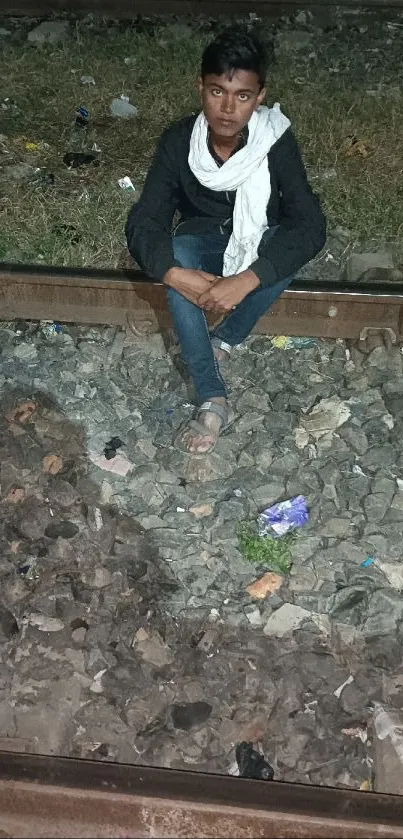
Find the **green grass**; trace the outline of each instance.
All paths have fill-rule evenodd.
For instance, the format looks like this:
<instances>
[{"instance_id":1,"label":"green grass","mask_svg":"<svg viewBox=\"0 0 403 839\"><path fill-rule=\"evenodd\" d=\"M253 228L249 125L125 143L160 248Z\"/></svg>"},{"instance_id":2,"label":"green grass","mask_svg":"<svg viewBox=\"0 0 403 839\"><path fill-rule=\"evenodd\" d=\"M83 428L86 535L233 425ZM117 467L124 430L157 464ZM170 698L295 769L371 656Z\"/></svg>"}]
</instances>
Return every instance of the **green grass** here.
<instances>
[{"instance_id":1,"label":"green grass","mask_svg":"<svg viewBox=\"0 0 403 839\"><path fill-rule=\"evenodd\" d=\"M287 574L291 570L292 562L292 556L290 548L291 544L295 541L295 534L291 533L279 538L274 538L270 536L259 536L256 524L248 521L244 521L239 525L237 533L241 553L248 562L255 564L260 564L266 566L272 570L282 574Z\"/></svg>"},{"instance_id":2,"label":"green grass","mask_svg":"<svg viewBox=\"0 0 403 839\"><path fill-rule=\"evenodd\" d=\"M133 195L119 190L117 179L128 174L140 192L156 141L165 125L198 107L196 81L201 52L210 35L196 26L189 38L173 38L162 24L148 34L129 27L86 26L78 23L61 46L37 48L27 43L5 44L0 55L1 97L11 97L16 107L1 111L1 133L7 136L0 150L0 260L112 268L122 263L125 253L124 224ZM388 47L379 23L378 28L361 35L348 26L343 33L315 34L311 47L298 54L281 53L268 79L268 101L280 101L299 139L312 184L322 197L331 227L339 224L350 230L352 239L403 242L402 204L403 194L403 99L398 87L403 74L403 40L398 29ZM70 148L75 111L80 104L90 111L87 147L96 142L101 149L101 167L68 171L61 159ZM23 161L55 175L55 186L46 189L26 182L16 183L8 178L4 167ZM140 111L138 118L126 121L114 120L108 112L111 99L125 92ZM372 152L366 157L347 157L342 149L348 135L365 140ZM72 225L80 233L77 244L59 228L61 224ZM97 85L88 87L79 83L82 74L94 76ZM48 145L30 154L24 140ZM365 91L384 85L383 93L370 97ZM337 176L329 179L322 176L333 167Z\"/></svg>"}]
</instances>

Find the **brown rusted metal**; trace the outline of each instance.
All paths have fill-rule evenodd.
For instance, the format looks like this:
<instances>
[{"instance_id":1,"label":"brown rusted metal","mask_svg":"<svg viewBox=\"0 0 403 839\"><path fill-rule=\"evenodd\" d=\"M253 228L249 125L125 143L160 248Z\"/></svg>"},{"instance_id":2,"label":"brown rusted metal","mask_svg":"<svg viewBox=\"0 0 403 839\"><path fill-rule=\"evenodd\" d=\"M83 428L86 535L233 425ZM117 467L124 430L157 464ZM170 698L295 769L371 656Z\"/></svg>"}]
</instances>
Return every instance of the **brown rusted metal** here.
<instances>
[{"instance_id":1,"label":"brown rusted metal","mask_svg":"<svg viewBox=\"0 0 403 839\"><path fill-rule=\"evenodd\" d=\"M403 797L271 782L252 781L224 776L80 760L0 752L0 835L15 837L180 837L241 837L296 837L305 838L338 837L342 839L349 837L403 837Z\"/></svg>"},{"instance_id":2,"label":"brown rusted metal","mask_svg":"<svg viewBox=\"0 0 403 839\"><path fill-rule=\"evenodd\" d=\"M301 4L300 0L283 0L273 3L266 0L119 0L118 7L113 0L6 0L2 5L2 14L7 15L30 15L46 17L53 13L86 14L91 12L98 16L103 15L114 18L133 19L137 14L158 15L183 14L193 14L224 15L229 16L242 14L255 13L262 17L277 18L297 8L314 9L334 6L383 8L403 7L403 0L364 0L364 4L358 0L310 0Z\"/></svg>"},{"instance_id":3,"label":"brown rusted metal","mask_svg":"<svg viewBox=\"0 0 403 839\"><path fill-rule=\"evenodd\" d=\"M161 284L151 282L140 272L120 270L115 272L88 270L58 269L20 266L0 266L0 318L4 320L19 319L35 319L94 324L124 325L128 323L164 327L170 325L170 317L165 304L165 291ZM316 286L294 283L259 322L255 331L267 334L359 339L363 329L389 330L394 340L400 340L403 321L403 287L355 287L326 285Z\"/></svg>"}]
</instances>

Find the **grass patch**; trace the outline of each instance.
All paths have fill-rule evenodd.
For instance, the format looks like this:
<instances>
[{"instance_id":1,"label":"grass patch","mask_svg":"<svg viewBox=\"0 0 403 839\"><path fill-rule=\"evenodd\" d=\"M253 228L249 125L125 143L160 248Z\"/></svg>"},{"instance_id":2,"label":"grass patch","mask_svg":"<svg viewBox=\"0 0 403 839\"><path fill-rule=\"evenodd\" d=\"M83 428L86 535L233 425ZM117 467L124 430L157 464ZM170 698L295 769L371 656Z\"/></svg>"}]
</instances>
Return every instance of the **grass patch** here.
<instances>
[{"instance_id":1,"label":"grass patch","mask_svg":"<svg viewBox=\"0 0 403 839\"><path fill-rule=\"evenodd\" d=\"M274 538L270 536L259 536L256 523L245 521L239 525L237 532L240 550L245 559L249 562L266 566L270 569L282 574L288 574L292 566L292 561L291 544L295 541L296 533L291 533L279 538Z\"/></svg>"},{"instance_id":2,"label":"grass patch","mask_svg":"<svg viewBox=\"0 0 403 839\"><path fill-rule=\"evenodd\" d=\"M139 193L156 143L165 125L199 107L195 84L202 50L212 34L197 27L185 38L175 37L162 23L145 32L129 26L109 27L102 23L90 28L79 22L60 46L38 48L24 41L5 43L0 55L1 98L9 97L11 105L1 112L1 132L7 137L0 146L0 260L112 268L121 264L125 248L124 225L133 196L118 189L117 179L129 174ZM312 184L322 197L331 227L339 224L351 231L352 239L403 243L402 205L403 189L403 99L398 79L403 77L403 37L399 28L392 32L374 21L365 34L352 27L313 35L311 47L295 54L280 51L268 78L268 104L279 99L299 139ZM65 151L76 150L73 130L75 111L81 104L88 108L90 116L85 142L88 151L95 142L101 149L101 166L68 171L62 161ZM8 166L24 162L54 175L54 185L45 187L37 182L16 181L6 175ZM124 92L139 109L139 117L127 121L113 119L109 112L110 101ZM365 142L369 155L346 155L345 144L349 136ZM80 75L93 75L96 86L82 86ZM63 227L72 225L79 233L77 242ZM40 144L35 152L26 150L25 141Z\"/></svg>"}]
</instances>

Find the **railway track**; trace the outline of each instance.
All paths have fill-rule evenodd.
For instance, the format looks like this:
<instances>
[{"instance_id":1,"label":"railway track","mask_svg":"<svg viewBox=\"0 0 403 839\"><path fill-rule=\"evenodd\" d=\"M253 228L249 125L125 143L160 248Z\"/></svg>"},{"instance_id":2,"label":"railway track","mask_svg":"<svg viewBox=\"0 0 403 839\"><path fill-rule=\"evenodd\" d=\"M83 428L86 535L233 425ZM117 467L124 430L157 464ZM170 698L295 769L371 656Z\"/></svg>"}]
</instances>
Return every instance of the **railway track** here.
<instances>
[{"instance_id":1,"label":"railway track","mask_svg":"<svg viewBox=\"0 0 403 839\"><path fill-rule=\"evenodd\" d=\"M92 13L96 15L122 19L133 19L137 14L152 15L173 15L201 14L214 16L221 15L231 16L254 13L260 16L275 19L302 8L314 10L337 6L352 8L390 9L403 7L403 0L356 0L309 0L303 3L299 0L281 0L281 2L268 2L268 0L119 0L118 9L114 0L6 0L2 5L2 14L6 15L49 17L52 13L61 14L85 14Z\"/></svg>"},{"instance_id":2,"label":"railway track","mask_svg":"<svg viewBox=\"0 0 403 839\"><path fill-rule=\"evenodd\" d=\"M403 797L275 783L107 763L19 754L2 737L0 747L12 750L0 752L0 837L124 837L302 837L403 837ZM148 280L142 272L131 270L111 271L56 269L47 267L0 264L0 320L33 319L125 326L140 332L169 326L163 285ZM257 331L265 333L336 338L364 339L372 331L386 331L393 343L403 339L403 286L358 286L300 283L294 283L258 325Z\"/></svg>"},{"instance_id":3,"label":"railway track","mask_svg":"<svg viewBox=\"0 0 403 839\"><path fill-rule=\"evenodd\" d=\"M159 283L152 283L142 272L133 270L105 271L90 269L65 269L0 263L0 320L31 319L137 327L141 330L170 326L170 318L165 305L164 287ZM287 290L258 325L256 331L265 334L363 339L372 331L387 331L393 344L403 338L403 285L336 285L328 283L308 284L298 280Z\"/></svg>"},{"instance_id":4,"label":"railway track","mask_svg":"<svg viewBox=\"0 0 403 839\"><path fill-rule=\"evenodd\" d=\"M218 839L253 837L294 837L316 839L335 836L339 839L383 837L403 837L403 797L272 782L256 781L197 773L64 758L0 752L0 836L5 837L113 837L190 837Z\"/></svg>"}]
</instances>

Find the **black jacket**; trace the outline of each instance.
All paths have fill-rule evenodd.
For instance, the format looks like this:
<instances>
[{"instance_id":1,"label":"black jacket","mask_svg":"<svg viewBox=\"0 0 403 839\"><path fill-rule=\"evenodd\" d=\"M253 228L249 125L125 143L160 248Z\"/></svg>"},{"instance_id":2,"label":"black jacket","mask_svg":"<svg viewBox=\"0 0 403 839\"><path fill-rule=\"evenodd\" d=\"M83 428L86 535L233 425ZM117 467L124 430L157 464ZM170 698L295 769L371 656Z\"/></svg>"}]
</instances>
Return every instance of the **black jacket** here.
<instances>
[{"instance_id":1,"label":"black jacket","mask_svg":"<svg viewBox=\"0 0 403 839\"><path fill-rule=\"evenodd\" d=\"M161 281L168 270L175 265L171 237L174 214L178 211L182 219L194 219L195 230L206 231L232 220L235 192L215 192L201 185L190 170L188 163L190 138L196 117L193 115L180 120L165 130L159 142L154 159L147 176L141 198L131 209L125 228L129 252L148 275ZM316 255L325 243L326 224L319 202L308 183L300 152L292 132L289 128L272 147L268 155L268 164L271 176L271 193L267 209L267 226L280 225L271 238L262 238L258 251L258 258L249 266L258 277L262 286L271 285L292 275Z\"/></svg>"}]
</instances>

